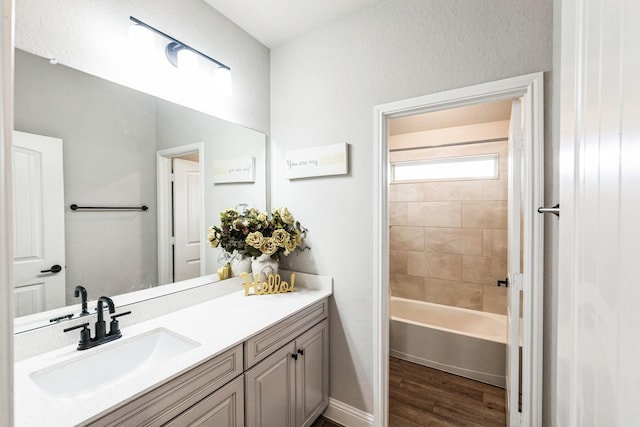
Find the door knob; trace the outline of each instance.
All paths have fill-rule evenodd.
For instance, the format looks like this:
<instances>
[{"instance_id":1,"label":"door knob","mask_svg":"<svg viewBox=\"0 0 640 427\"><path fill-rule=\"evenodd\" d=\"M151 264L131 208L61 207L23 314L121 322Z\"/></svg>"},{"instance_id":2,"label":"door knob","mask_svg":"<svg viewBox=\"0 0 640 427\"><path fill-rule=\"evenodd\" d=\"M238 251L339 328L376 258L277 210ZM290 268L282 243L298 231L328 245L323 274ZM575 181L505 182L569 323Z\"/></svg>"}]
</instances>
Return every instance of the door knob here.
<instances>
[{"instance_id":1,"label":"door knob","mask_svg":"<svg viewBox=\"0 0 640 427\"><path fill-rule=\"evenodd\" d=\"M42 270L39 272L44 273L58 273L63 270L61 266L56 264L57 265L52 265L50 269L46 270Z\"/></svg>"}]
</instances>

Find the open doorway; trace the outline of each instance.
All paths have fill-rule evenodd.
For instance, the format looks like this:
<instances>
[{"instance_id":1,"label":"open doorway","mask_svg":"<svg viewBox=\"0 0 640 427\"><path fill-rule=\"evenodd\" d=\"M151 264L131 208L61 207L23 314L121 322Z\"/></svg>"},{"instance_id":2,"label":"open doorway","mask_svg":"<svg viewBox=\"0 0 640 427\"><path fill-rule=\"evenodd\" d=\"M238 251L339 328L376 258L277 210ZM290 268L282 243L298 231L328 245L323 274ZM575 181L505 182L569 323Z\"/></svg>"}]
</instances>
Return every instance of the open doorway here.
<instances>
[{"instance_id":1,"label":"open doorway","mask_svg":"<svg viewBox=\"0 0 640 427\"><path fill-rule=\"evenodd\" d=\"M204 215L203 211L204 188L202 171L204 158L203 143L196 143L157 152L158 223L158 284L165 284L197 277L204 275L204 246L201 242L203 234L202 222Z\"/></svg>"},{"instance_id":2,"label":"open doorway","mask_svg":"<svg viewBox=\"0 0 640 427\"><path fill-rule=\"evenodd\" d=\"M507 368L507 425L537 425L540 418L542 302L542 220L535 211L542 199L542 74L535 74L383 105L376 107L376 143L375 220L374 299L375 303L374 414L377 425L386 426L388 420L390 307L389 296L396 292L414 293L454 305L475 305L479 312L508 311L509 333L506 326L501 331L514 342L506 344L509 350L502 359ZM473 108L488 110L488 102L509 112L509 120L502 120L501 135L489 133L470 140L450 132L448 141L441 131L435 142L412 147L404 142L392 147L392 126L412 121L405 117L447 116L443 111ZM411 173L426 168L431 173L438 170L450 175L457 168L459 175L423 178L420 185L405 186L408 192L432 190L427 198L438 197L452 198L437 190L446 187L467 191L461 181L475 181L470 187L494 192L491 198L509 193L508 201L471 200L467 205L466 223L474 230L463 230L462 201L410 201L409 205L390 206L399 195L390 188L404 178L406 182L419 181ZM508 281L512 286L498 290L497 282L490 289L487 275L470 269L463 278L462 266L466 244L483 233L495 241L503 238L507 222L509 247L505 259L479 254L468 256L467 263L488 263L505 285ZM398 244L398 233L388 230L402 220L402 216L411 228L403 231L414 237L422 232L423 237L412 241L420 246L430 245L427 255L413 249L403 266L402 254L388 248L391 243ZM456 254L437 254L435 245L424 237L427 232L441 242L444 234L453 234L458 246L445 248L444 252L464 252ZM488 176L473 180L467 175L478 161L489 164ZM391 286L393 275L418 277L401 292L397 281ZM518 407L519 377L522 368L522 406ZM484 347L459 351L484 353L495 350ZM403 333L401 341L411 344L418 340ZM451 282L457 282L453 293L442 292ZM518 351L521 338L524 350L521 364ZM481 239L479 246L468 251L493 250L483 247ZM466 288L471 296L460 296L459 290ZM497 163L492 167L492 154L498 152ZM482 152L481 146L494 145L489 152ZM406 158L421 151L422 159ZM437 362L445 366L456 364L445 360ZM506 147L498 149L498 145L505 143L505 136L509 136ZM494 297L483 299L480 290ZM467 145L466 155L460 155L460 149ZM507 171L508 182L499 182ZM486 214L478 216L478 212L489 208ZM521 337L519 325L521 316L523 328ZM435 223L425 224L425 216ZM417 196L404 194L404 198ZM495 373L485 372L489 376L484 381Z\"/></svg>"},{"instance_id":3,"label":"open doorway","mask_svg":"<svg viewBox=\"0 0 640 427\"><path fill-rule=\"evenodd\" d=\"M434 421L457 423L462 419L481 425L503 425L505 420L506 335L508 255L509 135L514 100L508 99L389 119L389 189L390 347L389 416L391 426L415 423L426 425ZM420 393L429 398L415 400Z\"/></svg>"}]
</instances>

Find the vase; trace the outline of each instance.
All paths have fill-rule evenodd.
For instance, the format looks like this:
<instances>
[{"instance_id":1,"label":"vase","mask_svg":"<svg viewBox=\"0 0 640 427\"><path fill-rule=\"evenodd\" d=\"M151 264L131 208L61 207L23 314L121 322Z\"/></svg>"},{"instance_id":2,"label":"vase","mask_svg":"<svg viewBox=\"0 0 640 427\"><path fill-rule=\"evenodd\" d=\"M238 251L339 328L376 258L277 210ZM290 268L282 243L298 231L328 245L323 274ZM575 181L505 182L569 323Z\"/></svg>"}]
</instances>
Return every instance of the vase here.
<instances>
[{"instance_id":1,"label":"vase","mask_svg":"<svg viewBox=\"0 0 640 427\"><path fill-rule=\"evenodd\" d=\"M238 277L241 273L245 272L247 273L251 272L252 267L250 258L240 256L236 254L230 261L232 277Z\"/></svg>"},{"instance_id":2,"label":"vase","mask_svg":"<svg viewBox=\"0 0 640 427\"><path fill-rule=\"evenodd\" d=\"M269 275L276 275L278 272L279 262L268 255L263 254L256 258L252 258L251 264L251 268L254 278L257 273L259 275L257 279L261 282L267 282Z\"/></svg>"}]
</instances>

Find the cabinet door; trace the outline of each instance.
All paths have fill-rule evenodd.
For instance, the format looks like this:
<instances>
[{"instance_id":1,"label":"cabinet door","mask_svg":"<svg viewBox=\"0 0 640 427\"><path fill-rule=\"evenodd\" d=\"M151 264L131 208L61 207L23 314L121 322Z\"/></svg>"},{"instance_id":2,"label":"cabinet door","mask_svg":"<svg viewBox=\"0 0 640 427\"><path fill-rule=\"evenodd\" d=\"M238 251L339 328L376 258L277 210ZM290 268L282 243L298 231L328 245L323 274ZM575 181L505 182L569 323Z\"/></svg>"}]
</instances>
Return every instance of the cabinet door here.
<instances>
[{"instance_id":1,"label":"cabinet door","mask_svg":"<svg viewBox=\"0 0 640 427\"><path fill-rule=\"evenodd\" d=\"M166 424L166 426L173 427L197 426L210 427L244 427L244 399L243 376L238 377L238 378L202 400Z\"/></svg>"},{"instance_id":2,"label":"cabinet door","mask_svg":"<svg viewBox=\"0 0 640 427\"><path fill-rule=\"evenodd\" d=\"M229 350L152 390L125 404L105 415L97 417L84 424L94 427L114 426L123 427L138 426L157 427L162 426L206 398L237 377L242 378L243 354L243 348L241 344Z\"/></svg>"},{"instance_id":3,"label":"cabinet door","mask_svg":"<svg viewBox=\"0 0 640 427\"><path fill-rule=\"evenodd\" d=\"M317 417L328 405L329 391L328 358L329 354L328 321L324 320L295 340L297 357L296 364L296 426L310 426Z\"/></svg>"},{"instance_id":4,"label":"cabinet door","mask_svg":"<svg viewBox=\"0 0 640 427\"><path fill-rule=\"evenodd\" d=\"M291 342L261 362L245 373L246 413L246 426L251 427L293 427L295 420L295 360L292 356L295 352L295 344Z\"/></svg>"}]
</instances>

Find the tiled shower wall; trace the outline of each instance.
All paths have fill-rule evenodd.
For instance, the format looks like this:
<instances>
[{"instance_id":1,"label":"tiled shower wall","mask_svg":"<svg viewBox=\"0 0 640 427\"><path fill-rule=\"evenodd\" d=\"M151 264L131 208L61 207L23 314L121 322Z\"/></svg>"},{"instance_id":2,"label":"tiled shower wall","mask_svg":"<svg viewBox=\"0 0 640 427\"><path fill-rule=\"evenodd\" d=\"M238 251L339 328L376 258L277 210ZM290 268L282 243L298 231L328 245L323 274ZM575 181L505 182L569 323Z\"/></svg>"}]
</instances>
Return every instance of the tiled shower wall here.
<instances>
[{"instance_id":1,"label":"tiled shower wall","mask_svg":"<svg viewBox=\"0 0 640 427\"><path fill-rule=\"evenodd\" d=\"M389 196L390 204L390 283L392 295L401 297L502 314L506 314L506 287L497 287L497 280L505 280L507 271L507 141L434 149L419 150L420 159L491 153L500 153L500 179L391 184Z\"/></svg>"}]
</instances>

